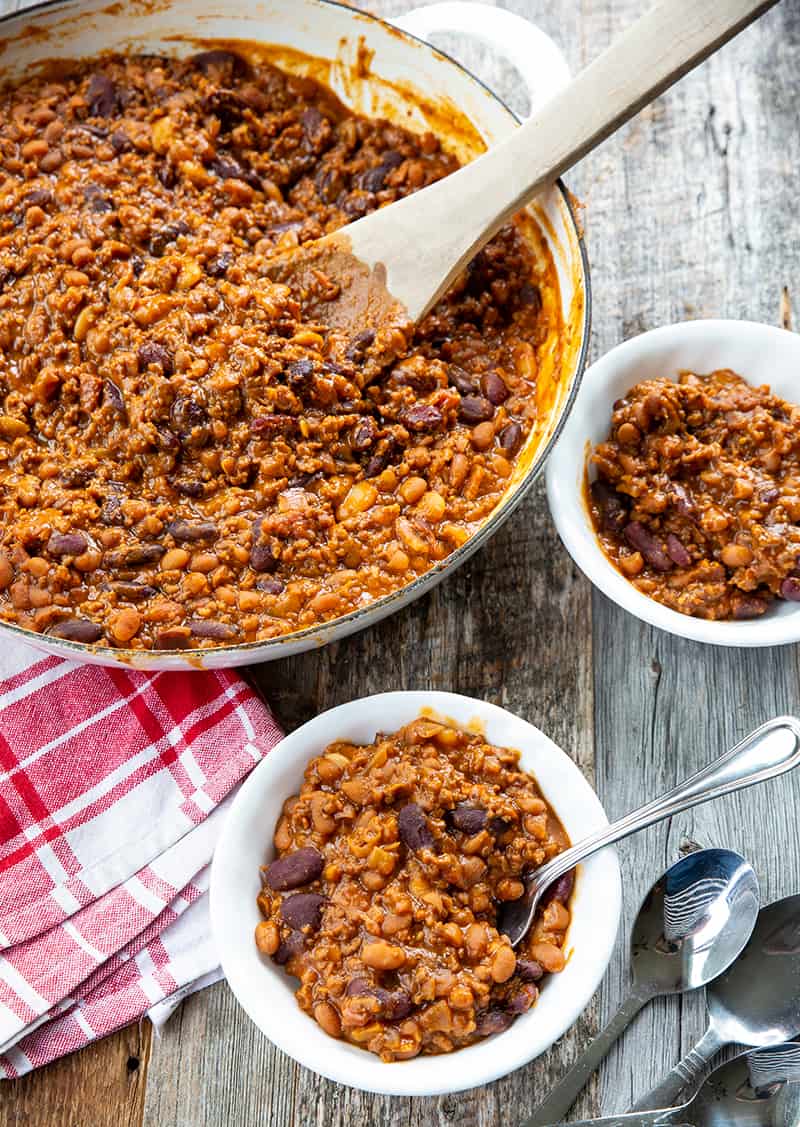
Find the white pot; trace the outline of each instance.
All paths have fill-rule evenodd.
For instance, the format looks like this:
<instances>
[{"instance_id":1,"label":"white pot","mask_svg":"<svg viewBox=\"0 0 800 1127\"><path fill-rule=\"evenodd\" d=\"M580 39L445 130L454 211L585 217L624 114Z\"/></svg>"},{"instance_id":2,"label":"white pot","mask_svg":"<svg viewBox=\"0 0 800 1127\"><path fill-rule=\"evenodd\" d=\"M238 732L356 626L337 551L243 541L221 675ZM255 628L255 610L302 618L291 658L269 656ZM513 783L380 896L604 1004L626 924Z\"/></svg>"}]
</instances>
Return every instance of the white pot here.
<instances>
[{"instance_id":1,"label":"white pot","mask_svg":"<svg viewBox=\"0 0 800 1127\"><path fill-rule=\"evenodd\" d=\"M539 104L569 78L563 57L549 38L518 15L479 3L449 2L415 10L398 22L405 31L330 0L242 0L229 11L213 0L158 0L125 4L123 17L107 0L58 0L0 20L0 81L18 79L46 59L87 57L110 51L138 51L186 56L219 40L268 44L268 57L288 72L311 74L327 82L350 109L371 116L381 116L413 130L432 129L463 162L505 137L519 124L510 110L484 85L453 60L411 34L457 29L496 46L520 69L534 105ZM79 644L0 624L1 630L41 649L77 660L149 669L230 667L279 658L331 642L382 619L422 595L473 554L513 511L541 470L570 407L585 364L590 314L588 263L566 189L559 182L531 207L557 267L566 332L565 358L557 388L542 411L541 426L524 447L505 496L477 534L456 551L407 586L339 619L280 638L237 646L179 652L125 650Z\"/></svg>"}]
</instances>

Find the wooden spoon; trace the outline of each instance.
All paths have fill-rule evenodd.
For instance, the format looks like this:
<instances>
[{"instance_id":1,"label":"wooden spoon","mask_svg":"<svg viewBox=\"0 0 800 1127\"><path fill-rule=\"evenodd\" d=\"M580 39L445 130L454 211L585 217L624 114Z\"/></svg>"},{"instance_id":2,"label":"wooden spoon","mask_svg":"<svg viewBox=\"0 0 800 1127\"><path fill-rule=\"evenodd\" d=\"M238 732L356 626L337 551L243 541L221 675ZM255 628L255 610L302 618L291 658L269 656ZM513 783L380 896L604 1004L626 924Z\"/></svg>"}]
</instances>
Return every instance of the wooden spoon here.
<instances>
[{"instance_id":1,"label":"wooden spoon","mask_svg":"<svg viewBox=\"0 0 800 1127\"><path fill-rule=\"evenodd\" d=\"M351 334L419 321L454 282L459 273L501 226L545 187L700 62L778 0L663 0L633 24L621 37L506 140L451 175L316 242L286 261L278 277L309 295L320 276L331 282L326 300L316 303L314 312L324 324Z\"/></svg>"}]
</instances>

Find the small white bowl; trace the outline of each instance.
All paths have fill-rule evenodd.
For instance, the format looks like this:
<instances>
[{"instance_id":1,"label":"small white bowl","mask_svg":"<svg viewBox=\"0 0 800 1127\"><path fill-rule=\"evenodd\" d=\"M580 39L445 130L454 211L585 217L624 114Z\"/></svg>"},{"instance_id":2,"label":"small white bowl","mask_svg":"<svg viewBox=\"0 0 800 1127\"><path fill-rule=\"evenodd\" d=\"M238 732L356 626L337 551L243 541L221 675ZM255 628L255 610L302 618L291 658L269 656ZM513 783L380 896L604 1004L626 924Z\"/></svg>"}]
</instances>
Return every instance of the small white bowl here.
<instances>
[{"instance_id":1,"label":"small white bowl","mask_svg":"<svg viewBox=\"0 0 800 1127\"><path fill-rule=\"evenodd\" d=\"M361 1089L390 1095L425 1096L454 1092L483 1085L522 1066L550 1047L575 1021L587 1005L605 972L615 941L621 910L620 872L615 850L607 849L580 865L572 905L572 922L568 933L569 957L564 971L547 979L537 1004L503 1033L450 1054L386 1063L367 1051L330 1037L298 1006L294 995L296 981L256 951L253 934L260 917L255 901L260 888L259 867L273 857L272 834L284 800L298 791L306 763L336 739L371 742L378 732L392 732L429 709L463 727L483 731L490 742L519 749L523 768L532 772L574 843L608 822L598 798L575 764L536 728L499 707L471 698L443 692L393 692L356 700L319 715L282 740L256 768L243 785L230 810L215 853L211 877L210 904L213 930L225 976L237 999L261 1031L295 1060L332 1080Z\"/></svg>"},{"instance_id":2,"label":"small white bowl","mask_svg":"<svg viewBox=\"0 0 800 1127\"><path fill-rule=\"evenodd\" d=\"M614 402L641 380L664 376L674 379L685 369L702 375L728 367L753 386L768 385L775 394L791 403L800 403L800 336L763 323L728 320L697 320L666 326L639 335L613 348L588 370L567 423L547 465L546 478L549 507L560 536L575 563L606 596L643 621L684 638L722 646L759 647L800 641L800 604L777 599L762 618L740 621L707 621L679 613L644 595L615 568L602 551L587 508L583 485L588 450L608 437Z\"/></svg>"}]
</instances>

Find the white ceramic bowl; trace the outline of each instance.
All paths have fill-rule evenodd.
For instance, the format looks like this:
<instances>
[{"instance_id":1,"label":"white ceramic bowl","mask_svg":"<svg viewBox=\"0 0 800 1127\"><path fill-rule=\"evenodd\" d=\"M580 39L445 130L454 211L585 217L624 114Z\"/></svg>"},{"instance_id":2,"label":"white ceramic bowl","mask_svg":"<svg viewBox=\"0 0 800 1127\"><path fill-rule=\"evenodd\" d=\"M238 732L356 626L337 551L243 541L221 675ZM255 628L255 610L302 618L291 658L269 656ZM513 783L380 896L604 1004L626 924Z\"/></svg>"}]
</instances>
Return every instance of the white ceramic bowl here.
<instances>
[{"instance_id":1,"label":"white ceramic bowl","mask_svg":"<svg viewBox=\"0 0 800 1127\"><path fill-rule=\"evenodd\" d=\"M725 320L697 320L661 327L631 339L611 350L587 371L576 403L548 464L546 474L549 507L563 543L578 566L605 595L638 618L671 633L702 642L725 646L755 647L776 645L800 641L800 604L777 600L762 618L743 621L707 621L678 613L643 594L608 561L597 539L584 497L583 476L588 450L608 436L613 403L639 381L660 376L676 378L683 369L702 374L729 367L753 386L768 384L774 393L792 403L800 402L800 335L757 322Z\"/></svg>"},{"instance_id":2,"label":"white ceramic bowl","mask_svg":"<svg viewBox=\"0 0 800 1127\"><path fill-rule=\"evenodd\" d=\"M252 773L234 801L215 853L211 879L211 918L223 969L234 995L261 1031L292 1058L330 1079L361 1089L395 1095L430 1095L453 1092L485 1084L524 1065L552 1045L583 1011L603 976L614 945L621 909L620 873L616 853L609 848L580 866L572 905L573 919L567 936L570 955L565 971L547 980L538 1003L506 1032L451 1054L386 1064L367 1051L329 1037L298 1006L294 996L295 980L256 951L253 934L260 917L255 901L260 888L259 867L273 856L271 837L284 800L299 789L305 764L334 739L371 742L378 731L393 732L428 708L464 727L478 723L490 741L520 750L522 767L533 773L573 841L608 823L600 802L576 765L536 728L493 704L444 692L393 692L353 701L321 714L285 738Z\"/></svg>"}]
</instances>

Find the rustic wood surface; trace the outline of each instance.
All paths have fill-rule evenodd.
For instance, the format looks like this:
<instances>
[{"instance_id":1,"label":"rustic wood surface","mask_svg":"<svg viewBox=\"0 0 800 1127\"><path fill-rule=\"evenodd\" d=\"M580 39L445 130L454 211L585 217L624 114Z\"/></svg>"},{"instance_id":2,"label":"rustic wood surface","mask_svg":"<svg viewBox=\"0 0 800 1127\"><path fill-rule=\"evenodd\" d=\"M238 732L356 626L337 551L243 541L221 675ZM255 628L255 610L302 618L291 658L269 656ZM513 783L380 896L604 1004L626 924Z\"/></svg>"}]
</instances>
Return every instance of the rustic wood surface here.
<instances>
[{"instance_id":1,"label":"rustic wood surface","mask_svg":"<svg viewBox=\"0 0 800 1127\"><path fill-rule=\"evenodd\" d=\"M255 675L287 729L351 697L394 688L444 688L485 697L529 718L563 746L592 777L612 818L672 784L770 715L800 708L797 647L754 652L714 650L664 635L635 621L592 591L557 541L540 485L484 551L428 597L379 626L324 650L259 668ZM786 0L591 156L568 180L584 203L594 300L593 358L632 334L685 317L726 316L777 322L785 318L800 269L800 244L795 234L796 173L800 160L796 99L800 54L800 5ZM223 983L186 1001L159 1039L135 1027L0 1091L0 1123L21 1127L343 1127L347 1124L412 1127L513 1127L616 1007L627 983L627 929L641 898L657 874L693 843L736 847L753 862L769 899L795 891L800 858L795 812L800 805L800 778L790 778L685 814L621 846L625 902L623 934L599 995L573 1030L536 1063L486 1088L438 1099L390 1099L366 1095L322 1080L281 1054L254 1030ZM622 1109L674 1064L704 1026L703 999L696 996L650 1004L611 1056L575 1110L585 1114ZM506 5L538 22L562 44L574 70L593 58L642 8L638 0L514 0ZM455 39L446 45L521 111L526 107L510 67ZM413 6L405 0L383 0L372 9L393 16Z\"/></svg>"}]
</instances>

